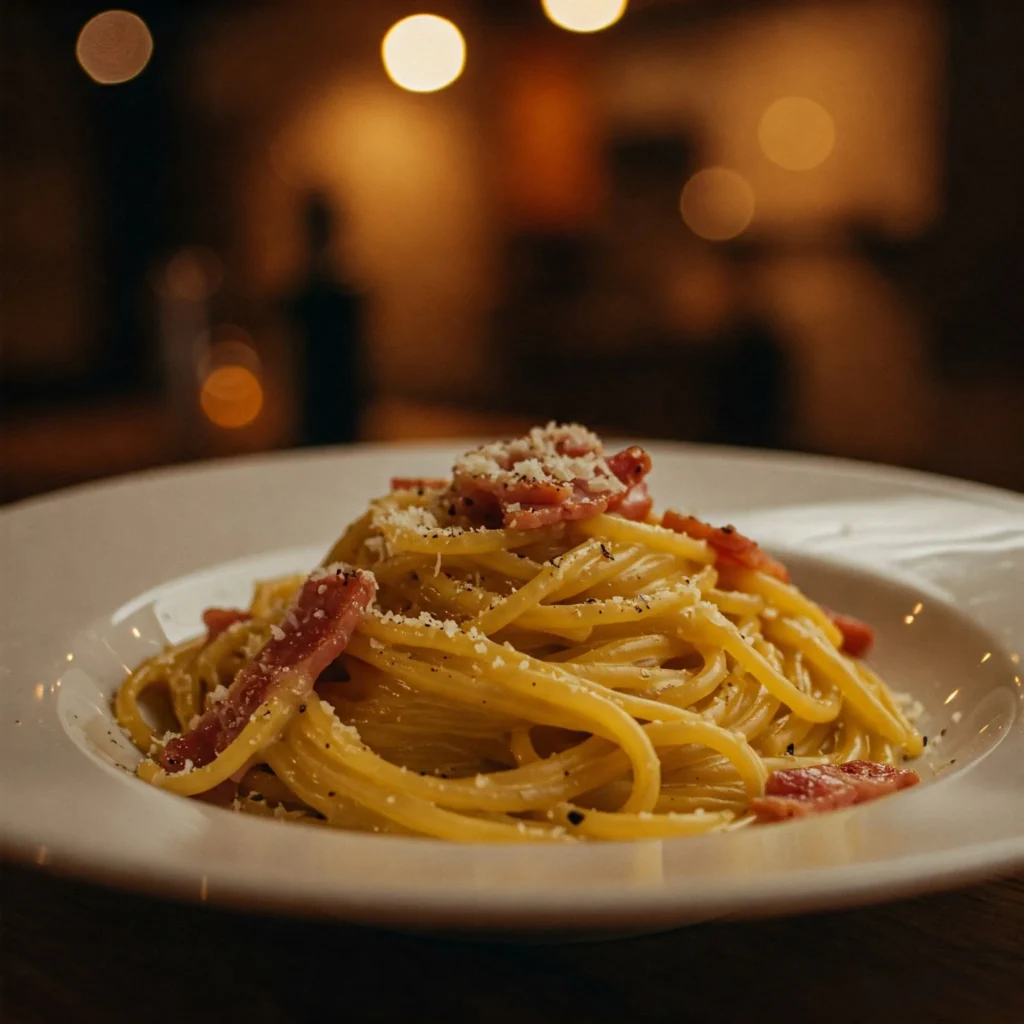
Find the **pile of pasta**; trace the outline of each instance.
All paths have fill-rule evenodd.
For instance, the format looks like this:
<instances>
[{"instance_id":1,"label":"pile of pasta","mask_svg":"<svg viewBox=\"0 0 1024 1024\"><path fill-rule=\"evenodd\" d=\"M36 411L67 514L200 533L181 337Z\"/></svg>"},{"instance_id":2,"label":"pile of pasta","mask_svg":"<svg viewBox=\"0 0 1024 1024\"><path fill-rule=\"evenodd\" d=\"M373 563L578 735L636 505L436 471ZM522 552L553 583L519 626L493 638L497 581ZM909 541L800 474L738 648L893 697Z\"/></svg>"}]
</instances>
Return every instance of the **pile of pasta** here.
<instances>
[{"instance_id":1,"label":"pile of pasta","mask_svg":"<svg viewBox=\"0 0 1024 1024\"><path fill-rule=\"evenodd\" d=\"M585 509L556 517L534 487L532 504L463 485L498 478L487 466L461 479L457 467L453 480L399 481L344 532L316 572L257 584L249 609L210 610L206 634L152 657L131 674L115 697L116 718L145 755L138 776L171 792L223 802L241 811L355 830L466 841L626 840L690 835L741 826L769 815L772 777L812 768L810 779L828 778L825 768L860 761L891 767L920 753L922 743L897 696L851 649L863 648L856 632L792 586L783 568L731 528L718 530L676 513L616 512L643 484L640 472L611 489L604 471L593 473ZM595 438L595 465L615 468Z\"/></svg>"}]
</instances>

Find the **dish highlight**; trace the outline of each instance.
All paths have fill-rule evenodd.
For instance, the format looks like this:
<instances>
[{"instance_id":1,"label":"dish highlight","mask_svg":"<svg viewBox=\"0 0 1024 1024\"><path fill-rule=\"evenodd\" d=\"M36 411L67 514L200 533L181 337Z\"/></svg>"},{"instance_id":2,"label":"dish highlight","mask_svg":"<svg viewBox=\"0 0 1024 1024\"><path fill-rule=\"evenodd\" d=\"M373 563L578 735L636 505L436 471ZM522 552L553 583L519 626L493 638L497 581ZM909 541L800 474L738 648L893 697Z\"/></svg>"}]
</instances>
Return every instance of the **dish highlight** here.
<instances>
[{"instance_id":1,"label":"dish highlight","mask_svg":"<svg viewBox=\"0 0 1024 1024\"><path fill-rule=\"evenodd\" d=\"M456 459L451 479L400 478L351 525L312 574L258 583L249 609L209 609L205 634L148 659L126 679L113 701L117 720L144 755L138 777L170 792L229 805L240 811L349 829L467 841L626 840L690 835L850 806L918 782L916 774L898 765L923 749L901 701L860 658L871 644L871 627L818 606L791 584L785 567L732 527L717 528L675 511L654 515L646 484L651 459L637 446L606 456L601 440L583 427L550 424L514 441L486 445Z\"/></svg>"}]
</instances>

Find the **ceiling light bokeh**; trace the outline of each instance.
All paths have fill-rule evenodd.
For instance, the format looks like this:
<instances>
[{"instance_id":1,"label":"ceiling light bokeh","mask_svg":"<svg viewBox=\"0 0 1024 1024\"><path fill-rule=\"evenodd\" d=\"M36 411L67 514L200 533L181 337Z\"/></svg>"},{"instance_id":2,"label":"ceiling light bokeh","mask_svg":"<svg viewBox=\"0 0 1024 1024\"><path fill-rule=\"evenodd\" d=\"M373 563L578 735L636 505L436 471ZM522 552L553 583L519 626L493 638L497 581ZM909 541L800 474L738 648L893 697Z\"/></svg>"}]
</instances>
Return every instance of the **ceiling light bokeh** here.
<instances>
[{"instance_id":1,"label":"ceiling light bokeh","mask_svg":"<svg viewBox=\"0 0 1024 1024\"><path fill-rule=\"evenodd\" d=\"M384 67L390 79L397 85L409 91L425 93L437 91L449 85L459 77L464 67L466 54L465 40L459 30L450 20L431 14L418 14L404 18L392 26L384 37L381 52Z\"/></svg>"},{"instance_id":2,"label":"ceiling light bokeh","mask_svg":"<svg viewBox=\"0 0 1024 1024\"><path fill-rule=\"evenodd\" d=\"M628 0L542 0L543 11L553 23L569 31L580 33L592 33L608 28L620 20L626 9Z\"/></svg>"}]
</instances>

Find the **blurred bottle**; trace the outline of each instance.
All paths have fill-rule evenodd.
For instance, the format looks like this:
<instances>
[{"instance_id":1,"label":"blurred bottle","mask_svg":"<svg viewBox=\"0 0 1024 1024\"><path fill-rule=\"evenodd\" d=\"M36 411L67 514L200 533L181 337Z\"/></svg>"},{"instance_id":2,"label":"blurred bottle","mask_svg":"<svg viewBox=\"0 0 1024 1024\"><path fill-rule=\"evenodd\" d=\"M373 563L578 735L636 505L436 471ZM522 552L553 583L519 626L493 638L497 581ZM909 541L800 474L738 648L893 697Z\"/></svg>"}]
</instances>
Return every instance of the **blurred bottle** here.
<instances>
[{"instance_id":1,"label":"blurred bottle","mask_svg":"<svg viewBox=\"0 0 1024 1024\"><path fill-rule=\"evenodd\" d=\"M299 388L299 443L303 445L326 445L358 440L361 419L368 397L368 383L365 362L365 296L341 277L334 264L332 248L337 230L337 218L324 196L313 191L305 199L303 212L306 250L306 264L300 284L287 302L287 312L293 336L297 343L297 377Z\"/></svg>"},{"instance_id":2,"label":"blurred bottle","mask_svg":"<svg viewBox=\"0 0 1024 1024\"><path fill-rule=\"evenodd\" d=\"M199 454L202 449L198 369L208 357L210 345L210 301L220 286L223 276L222 263L212 251L200 246L187 246L174 253L153 277L153 285L156 292L160 372L163 392L171 412L177 457L188 458Z\"/></svg>"}]
</instances>

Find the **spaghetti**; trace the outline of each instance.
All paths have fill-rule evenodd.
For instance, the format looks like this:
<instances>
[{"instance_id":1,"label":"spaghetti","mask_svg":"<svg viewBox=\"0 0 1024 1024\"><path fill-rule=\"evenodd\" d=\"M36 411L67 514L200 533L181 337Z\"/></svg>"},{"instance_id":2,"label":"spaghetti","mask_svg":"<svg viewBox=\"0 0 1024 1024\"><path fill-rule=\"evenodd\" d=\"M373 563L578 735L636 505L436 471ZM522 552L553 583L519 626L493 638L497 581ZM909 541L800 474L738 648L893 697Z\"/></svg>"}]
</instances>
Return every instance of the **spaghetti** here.
<instances>
[{"instance_id":1,"label":"spaghetti","mask_svg":"<svg viewBox=\"0 0 1024 1024\"><path fill-rule=\"evenodd\" d=\"M582 428L548 426L514 442L485 446L458 459L451 480L401 479L353 523L314 573L257 584L249 610L209 610L206 635L161 652L134 670L115 696L115 717L146 756L138 776L170 792L228 803L238 810L358 830L468 841L618 840L691 835L850 803L917 781L897 764L920 753L923 743L888 686L843 647L864 650L865 625L824 611L790 583L784 567L730 527L717 529L675 512L654 516L644 481L651 462L640 447L606 457L599 439Z\"/></svg>"}]
</instances>

